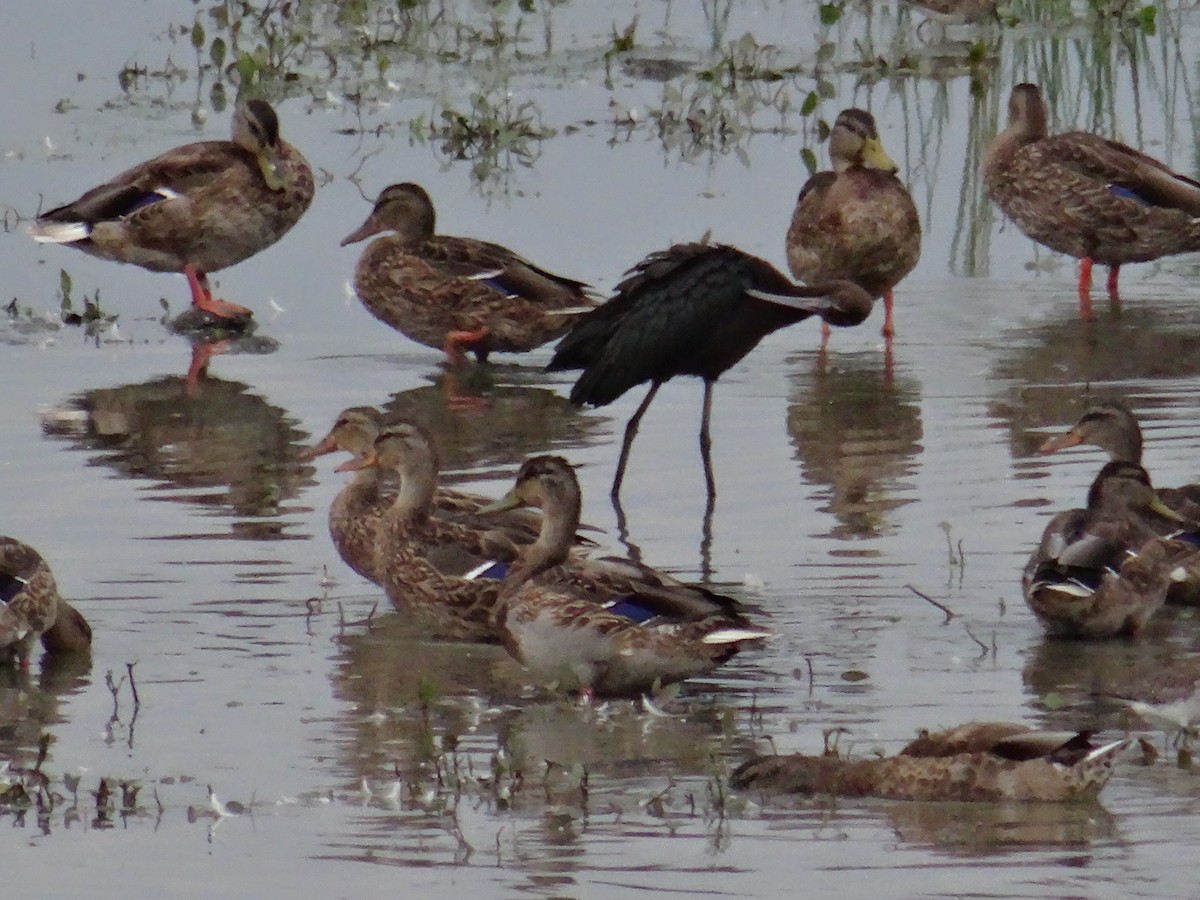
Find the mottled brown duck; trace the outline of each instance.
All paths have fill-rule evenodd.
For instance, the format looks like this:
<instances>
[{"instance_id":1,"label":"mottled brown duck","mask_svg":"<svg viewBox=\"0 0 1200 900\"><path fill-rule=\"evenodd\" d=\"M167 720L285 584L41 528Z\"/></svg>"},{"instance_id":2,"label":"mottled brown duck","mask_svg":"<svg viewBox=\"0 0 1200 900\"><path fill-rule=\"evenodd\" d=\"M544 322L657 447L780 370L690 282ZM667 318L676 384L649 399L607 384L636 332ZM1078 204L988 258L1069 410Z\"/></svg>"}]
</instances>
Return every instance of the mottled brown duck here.
<instances>
[{"instance_id":1,"label":"mottled brown duck","mask_svg":"<svg viewBox=\"0 0 1200 900\"><path fill-rule=\"evenodd\" d=\"M368 245L355 265L354 288L369 313L417 343L443 349L455 363L471 353L482 363L493 352L527 352L565 334L577 316L595 305L584 283L550 273L502 246L471 238L436 234L434 205L427 192L415 183L390 185L381 192L365 222L341 242L344 246L387 231Z\"/></svg>"},{"instance_id":2,"label":"mottled brown duck","mask_svg":"<svg viewBox=\"0 0 1200 900\"><path fill-rule=\"evenodd\" d=\"M494 625L508 651L545 684L587 696L628 697L657 692L661 687L708 673L747 647L758 645L773 633L749 624L732 599L677 581L642 564L620 559L590 560L583 564L552 569L562 557L563 536L573 533L580 515L581 496L573 468L561 457L538 456L523 463L512 490L491 508L507 509L525 505L541 508L548 531L506 571L495 610Z\"/></svg>"},{"instance_id":3,"label":"mottled brown duck","mask_svg":"<svg viewBox=\"0 0 1200 900\"><path fill-rule=\"evenodd\" d=\"M1050 437L1039 447L1039 452L1046 454L1081 445L1095 446L1105 451L1111 460L1141 464L1143 448L1143 435L1136 416L1128 406L1116 399L1094 403L1067 432ZM1156 488L1155 493L1165 506L1186 521L1182 523L1179 518L1156 515L1146 517L1146 521L1160 535L1200 545L1200 484L1186 484L1175 488ZM1190 605L1200 605L1200 550L1177 560L1178 571L1168 590L1168 602Z\"/></svg>"},{"instance_id":4,"label":"mottled brown duck","mask_svg":"<svg viewBox=\"0 0 1200 900\"><path fill-rule=\"evenodd\" d=\"M178 147L126 171L73 201L39 216L30 233L39 242L62 243L104 259L137 265L153 271L184 273L188 281L194 307L221 320L245 320L252 314L247 308L212 297L206 274L235 265L279 241L299 220L314 198L313 174L302 154L281 138L275 109L261 99L238 103L233 116L231 140L198 142Z\"/></svg>"},{"instance_id":5,"label":"mottled brown duck","mask_svg":"<svg viewBox=\"0 0 1200 900\"><path fill-rule=\"evenodd\" d=\"M91 645L91 629L86 620L76 609L60 597L52 571L41 555L30 546L12 537L0 536L0 658L14 660L23 668L28 668L33 648L40 640L47 651L53 653L86 651Z\"/></svg>"},{"instance_id":6,"label":"mottled brown duck","mask_svg":"<svg viewBox=\"0 0 1200 900\"><path fill-rule=\"evenodd\" d=\"M394 471L376 461L370 465L354 468L354 477L335 497L331 504L328 519L331 538L342 559L358 574L375 582L375 545L379 522L385 510L395 501L397 484ZM501 532L516 545L533 543L541 526L539 517L526 511L514 511L503 516L479 517L479 510L490 502L489 498L436 485L433 497L432 515L435 519L488 532ZM370 456L377 437L386 426L385 416L373 406L349 407L340 413L328 434L303 455L309 459L343 450L362 462ZM416 431L410 440L431 439L422 431ZM437 459L436 450L431 443L428 458ZM584 537L576 536L579 543L591 543Z\"/></svg>"},{"instance_id":7,"label":"mottled brown duck","mask_svg":"<svg viewBox=\"0 0 1200 900\"><path fill-rule=\"evenodd\" d=\"M918 213L908 190L896 175L898 168L882 147L874 118L864 110L850 108L839 113L828 139L832 170L813 175L800 191L786 239L787 259L792 276L809 283L850 280L875 298L883 297L885 311L884 336L893 335L893 288L918 264L921 246L921 228ZM829 336L828 321L823 327L824 338Z\"/></svg>"},{"instance_id":8,"label":"mottled brown duck","mask_svg":"<svg viewBox=\"0 0 1200 900\"><path fill-rule=\"evenodd\" d=\"M986 153L983 165L984 181L989 197L1027 236L1053 250L1081 259L1079 290L1081 314L1090 315L1091 272L1094 261L1109 266L1108 291L1117 300L1119 269L1126 263L1150 261L1164 256L1200 250L1200 183L1170 169L1161 162L1124 144L1079 130L1050 136L1048 110L1039 86L1027 83L1014 86L1009 101L1007 127L996 136Z\"/></svg>"},{"instance_id":9,"label":"mottled brown duck","mask_svg":"<svg viewBox=\"0 0 1200 900\"><path fill-rule=\"evenodd\" d=\"M1065 802L1094 800L1110 778L1115 760L1131 741L1126 739L1095 746L1089 732L1042 732L1014 723L970 723L940 733L924 732L895 756L852 760L835 756L773 755L751 758L731 774L732 787L773 793L883 798L897 800L990 802L1005 801Z\"/></svg>"},{"instance_id":10,"label":"mottled brown duck","mask_svg":"<svg viewBox=\"0 0 1200 900\"><path fill-rule=\"evenodd\" d=\"M1092 404L1068 431L1048 438L1039 448L1039 453L1048 454L1067 448L1085 445L1097 447L1107 453L1110 460L1142 464L1143 434L1137 417L1127 405L1118 400L1106 400ZM1156 494L1165 505L1186 518L1193 520L1200 519L1200 484L1191 483L1174 488L1156 487Z\"/></svg>"},{"instance_id":11,"label":"mottled brown duck","mask_svg":"<svg viewBox=\"0 0 1200 900\"><path fill-rule=\"evenodd\" d=\"M581 318L558 345L548 370L583 370L569 396L576 405L607 406L636 385L649 381L650 390L627 424L612 487L614 499L619 493L630 451L641 420L662 384L677 375L692 375L704 380L704 396L700 435L700 448L709 498L716 496L711 460L710 418L715 380L748 354L767 334L815 315L831 325L850 326L864 322L875 302L869 293L846 279L798 286L767 262L726 244L691 243L676 245L646 257L628 272L609 301Z\"/></svg>"},{"instance_id":12,"label":"mottled brown duck","mask_svg":"<svg viewBox=\"0 0 1200 900\"><path fill-rule=\"evenodd\" d=\"M1179 563L1197 551L1190 542L1161 538L1148 519L1155 516L1180 519L1157 500L1148 475L1140 465L1127 462L1108 462L1090 486L1086 508L1061 512L1052 518L1023 571L1022 586L1024 598L1048 634L1084 638L1136 637L1165 601L1171 583L1186 577Z\"/></svg>"},{"instance_id":13,"label":"mottled brown duck","mask_svg":"<svg viewBox=\"0 0 1200 900\"><path fill-rule=\"evenodd\" d=\"M997 12L998 0L903 0L909 5L917 9L929 19L944 25L953 25L974 24L990 20L997 21L999 17Z\"/></svg>"}]
</instances>

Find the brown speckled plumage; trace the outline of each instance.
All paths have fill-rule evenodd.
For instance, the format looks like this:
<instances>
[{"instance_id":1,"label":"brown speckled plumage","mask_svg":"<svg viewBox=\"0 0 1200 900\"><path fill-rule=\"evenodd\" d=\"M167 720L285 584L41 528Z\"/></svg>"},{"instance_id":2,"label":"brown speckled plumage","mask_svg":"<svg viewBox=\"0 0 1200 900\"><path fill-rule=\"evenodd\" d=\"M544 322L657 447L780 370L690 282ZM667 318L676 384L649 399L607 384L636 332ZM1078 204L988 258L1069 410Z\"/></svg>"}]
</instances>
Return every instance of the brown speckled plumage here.
<instances>
[{"instance_id":1,"label":"brown speckled plumage","mask_svg":"<svg viewBox=\"0 0 1200 900\"><path fill-rule=\"evenodd\" d=\"M550 273L502 246L476 239L435 234L435 211L429 195L416 184L404 183L383 189L365 223L341 243L346 245L385 231L393 232L373 240L363 252L355 268L354 291L371 314L418 343L452 352L472 352L481 362L492 352L527 352L566 333L578 314L595 304L583 283Z\"/></svg>"},{"instance_id":2,"label":"brown speckled plumage","mask_svg":"<svg viewBox=\"0 0 1200 900\"><path fill-rule=\"evenodd\" d=\"M332 540L342 559L361 576L377 582L375 567L376 540L381 517L396 498L396 483L394 473L375 465L355 470L354 478L335 497L330 507L328 522ZM540 522L537 516L518 511L499 517L479 518L478 511L490 501L486 498L436 485L432 503L432 516L455 526L473 527L483 531L501 533L516 545L532 543L536 539ZM304 455L309 458L344 450L360 460L367 457L385 423L383 415L375 407L349 407L340 413L329 433ZM500 545L495 539L489 546L496 550Z\"/></svg>"},{"instance_id":3,"label":"brown speckled plumage","mask_svg":"<svg viewBox=\"0 0 1200 900\"><path fill-rule=\"evenodd\" d=\"M842 279L855 282L875 298L888 298L892 289L916 266L920 256L921 228L917 210L907 189L896 176L896 164L883 151L873 117L861 109L847 109L840 113L831 132L829 149L833 171L820 172L809 179L799 194L786 239L787 258L791 274L808 283ZM884 327L890 330L890 319Z\"/></svg>"},{"instance_id":4,"label":"brown speckled plumage","mask_svg":"<svg viewBox=\"0 0 1200 900\"><path fill-rule=\"evenodd\" d=\"M988 147L982 168L988 196L1030 238L1058 252L1116 267L1126 263L1153 260L1162 256L1200 250L1200 183L1174 172L1160 162L1128 146L1090 133L1078 131L1048 135L1048 112L1039 88L1031 83L1014 86L1010 100L1008 125ZM1115 290L1115 276L1109 286Z\"/></svg>"},{"instance_id":5,"label":"brown speckled plumage","mask_svg":"<svg viewBox=\"0 0 1200 900\"><path fill-rule=\"evenodd\" d=\"M709 672L745 647L769 636L770 632L750 626L732 599L680 583L645 566L626 560L600 560L585 565L548 568L561 553L561 540L541 540L507 574L496 606L495 625L508 651L542 680L561 690L604 696L633 696ZM521 467L514 487L498 506L526 504L542 507L545 520L566 534L579 521L580 495L573 469L561 457L533 457ZM647 618L638 620L607 606L611 602L633 605ZM549 551L556 542L560 553ZM548 551L538 560L537 550Z\"/></svg>"},{"instance_id":6,"label":"brown speckled plumage","mask_svg":"<svg viewBox=\"0 0 1200 900\"><path fill-rule=\"evenodd\" d=\"M1110 462L1099 472L1089 491L1087 508L1061 512L1052 518L1023 572L1022 587L1025 600L1049 634L1094 639L1137 635L1164 602L1173 578L1179 578L1177 562L1197 552L1193 545L1160 537L1148 519L1163 511L1143 467L1130 462Z\"/></svg>"},{"instance_id":7,"label":"brown speckled plumage","mask_svg":"<svg viewBox=\"0 0 1200 900\"><path fill-rule=\"evenodd\" d=\"M989 19L998 20L997 12L998 0L905 0L909 4L918 9L929 18L947 25L955 25L980 22Z\"/></svg>"},{"instance_id":8,"label":"brown speckled plumage","mask_svg":"<svg viewBox=\"0 0 1200 900\"><path fill-rule=\"evenodd\" d=\"M15 659L23 668L28 666L32 650L44 633L53 627L59 614L60 599L54 577L49 567L37 551L22 542L8 536L0 536L0 657Z\"/></svg>"},{"instance_id":9,"label":"brown speckled plumage","mask_svg":"<svg viewBox=\"0 0 1200 900\"><path fill-rule=\"evenodd\" d=\"M1142 459L1143 439L1140 425L1132 410L1119 400L1108 400L1091 405L1069 431L1052 437L1043 443L1039 452L1050 453L1066 448L1081 445L1095 446L1105 451L1110 460L1140 464ZM1155 516L1148 521L1158 534L1165 536L1176 535L1180 530L1197 531L1196 523L1200 522L1200 484L1191 483L1171 488L1156 487L1155 492L1164 505L1187 521L1183 522L1164 516ZM1200 606L1200 551L1192 554L1172 554L1178 573L1168 589L1167 603Z\"/></svg>"},{"instance_id":10,"label":"brown speckled plumage","mask_svg":"<svg viewBox=\"0 0 1200 900\"><path fill-rule=\"evenodd\" d=\"M183 272L189 266L201 276L237 264L276 242L298 222L314 196L313 174L301 153L280 138L275 111L262 100L251 100L236 107L232 140L199 142L180 146L132 168L88 192L75 201L41 215L32 231L37 240L64 242L91 255L162 272Z\"/></svg>"},{"instance_id":11,"label":"brown speckled plumage","mask_svg":"<svg viewBox=\"0 0 1200 900\"><path fill-rule=\"evenodd\" d=\"M1041 732L1010 723L971 723L943 733L924 733L896 756L850 760L834 756L759 756L736 768L730 779L735 788L804 795L823 794L851 797L875 797L899 800L949 801L1081 801L1094 799L1110 777L1115 759L1129 742L1123 740L1094 748L1087 733Z\"/></svg>"}]
</instances>

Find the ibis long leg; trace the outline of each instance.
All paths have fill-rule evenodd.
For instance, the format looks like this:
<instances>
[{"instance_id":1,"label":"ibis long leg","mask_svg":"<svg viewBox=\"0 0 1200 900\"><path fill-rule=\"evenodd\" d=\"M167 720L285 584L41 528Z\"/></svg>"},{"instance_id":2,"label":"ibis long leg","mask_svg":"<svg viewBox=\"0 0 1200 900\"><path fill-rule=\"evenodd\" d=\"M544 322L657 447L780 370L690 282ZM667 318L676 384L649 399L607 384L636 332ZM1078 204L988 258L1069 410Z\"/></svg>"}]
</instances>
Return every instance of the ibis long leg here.
<instances>
[{"instance_id":1,"label":"ibis long leg","mask_svg":"<svg viewBox=\"0 0 1200 900\"><path fill-rule=\"evenodd\" d=\"M633 441L638 431L641 419L661 386L661 382L655 381L644 399L627 424L611 491L611 495L614 499L619 496L620 490Z\"/></svg>"},{"instance_id":2,"label":"ibis long leg","mask_svg":"<svg viewBox=\"0 0 1200 900\"><path fill-rule=\"evenodd\" d=\"M714 382L706 379L704 383L704 395L700 439L700 448L708 495L711 499L716 493L711 457L711 446L710 423Z\"/></svg>"}]
</instances>

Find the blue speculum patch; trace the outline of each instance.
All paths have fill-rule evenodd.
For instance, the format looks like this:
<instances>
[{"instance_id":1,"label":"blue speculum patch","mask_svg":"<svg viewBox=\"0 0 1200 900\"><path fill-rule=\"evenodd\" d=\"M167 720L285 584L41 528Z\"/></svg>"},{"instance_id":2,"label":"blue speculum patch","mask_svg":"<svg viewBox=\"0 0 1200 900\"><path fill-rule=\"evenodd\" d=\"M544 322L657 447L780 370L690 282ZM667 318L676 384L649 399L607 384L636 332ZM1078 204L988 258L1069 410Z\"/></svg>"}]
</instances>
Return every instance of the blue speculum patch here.
<instances>
[{"instance_id":1,"label":"blue speculum patch","mask_svg":"<svg viewBox=\"0 0 1200 900\"><path fill-rule=\"evenodd\" d=\"M637 602L636 598L628 597L616 599L605 604L605 609L609 612L622 616L638 623L643 623L658 616L656 612Z\"/></svg>"},{"instance_id":2,"label":"blue speculum patch","mask_svg":"<svg viewBox=\"0 0 1200 900\"><path fill-rule=\"evenodd\" d=\"M1109 184L1108 188L1111 193L1117 196L1135 200L1145 205L1152 205L1147 199L1130 189L1117 184Z\"/></svg>"}]
</instances>

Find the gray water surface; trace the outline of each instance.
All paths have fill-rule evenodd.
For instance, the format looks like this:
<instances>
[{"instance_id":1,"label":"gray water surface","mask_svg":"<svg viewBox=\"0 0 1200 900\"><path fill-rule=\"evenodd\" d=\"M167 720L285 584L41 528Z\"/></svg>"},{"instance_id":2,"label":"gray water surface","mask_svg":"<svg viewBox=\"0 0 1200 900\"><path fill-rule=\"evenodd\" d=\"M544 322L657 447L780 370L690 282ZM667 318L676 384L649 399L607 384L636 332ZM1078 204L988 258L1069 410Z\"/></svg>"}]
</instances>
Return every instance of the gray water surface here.
<instances>
[{"instance_id":1,"label":"gray water surface","mask_svg":"<svg viewBox=\"0 0 1200 900\"><path fill-rule=\"evenodd\" d=\"M0 758L31 766L41 733L54 736L45 771L83 780L49 816L2 814L6 886L52 896L464 896L818 896L1193 897L1197 780L1168 754L1151 766L1123 764L1097 804L1062 808L849 802L768 803L723 795L723 774L753 749L820 752L823 730L843 726L842 747L860 755L900 748L918 729L988 718L1119 733L1144 726L1090 690L1099 680L1194 657L1200 630L1194 610L1170 611L1139 644L1081 646L1048 642L1020 599L1019 570L1051 512L1080 503L1102 456L1092 449L1037 458L1040 439L1080 414L1086 389L1129 400L1147 429L1146 464L1161 485L1194 480L1200 366L1194 258L1127 268L1120 311L1096 294L1096 320L1079 322L1072 261L1039 250L981 200L976 167L1016 81L1052 83L1058 124L1101 130L1194 171L1196 31L1192 7L1159 6L1157 36L1078 23L915 37L916 16L847 4L841 22L823 31L814 3L570 3L496 13L507 40L500 50L433 23L425 52L401 54L383 76L362 77L348 54L333 75L292 84L276 98L284 132L321 175L313 209L280 244L217 277L222 293L257 310L257 339L213 360L209 378L187 390L188 344L163 328L160 297L182 310L184 282L30 242L18 221L176 143L227 135L186 31L204 10L191 4L58 2L0 10L8 117L0 145L1 297L31 311L1 325L0 481L5 531L38 547L97 632L91 666L0 673ZM447 408L441 357L376 323L347 292L358 247L338 248L386 183L415 180L432 193L443 231L500 241L548 267L608 289L645 253L705 232L779 264L806 145L824 160L815 122L853 104L870 108L919 205L926 236L921 264L897 291L897 335L890 364L879 336L882 315L835 335L824 358L815 326L776 333L718 384L713 425L719 496L709 539L698 451L699 382L668 383L645 419L623 490L629 537L647 561L688 580L704 577L758 609L779 637L682 691L659 717L620 702L592 710L544 698L500 649L429 642L408 632L380 591L344 568L329 540L324 516L344 477L297 456L349 404L392 406L432 424L443 441L449 478L498 496L526 454L556 451L579 465L587 518L620 547L608 492L622 427L641 391L597 412L567 407L568 378L542 373L548 348L465 377L487 404L466 413ZM510 91L556 133L485 168L410 137L409 121ZM663 125L666 110L716 111L694 74L734 48L800 74L748 84L723 101L732 126L722 143ZM63 268L76 301L97 291L117 330L55 327ZM129 810L96 811L99 778L141 786ZM446 21L493 28L482 4L438 3ZM604 70L604 50L637 14L637 47ZM652 81L643 58L681 62L687 76ZM825 93L814 117L799 114L817 70ZM250 811L214 819L207 790ZM984 64L972 68L959 42L988 42ZM343 4L377 26L384 9ZM954 610L950 622L909 585ZM147 71L122 88L120 70Z\"/></svg>"}]
</instances>

